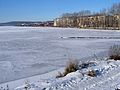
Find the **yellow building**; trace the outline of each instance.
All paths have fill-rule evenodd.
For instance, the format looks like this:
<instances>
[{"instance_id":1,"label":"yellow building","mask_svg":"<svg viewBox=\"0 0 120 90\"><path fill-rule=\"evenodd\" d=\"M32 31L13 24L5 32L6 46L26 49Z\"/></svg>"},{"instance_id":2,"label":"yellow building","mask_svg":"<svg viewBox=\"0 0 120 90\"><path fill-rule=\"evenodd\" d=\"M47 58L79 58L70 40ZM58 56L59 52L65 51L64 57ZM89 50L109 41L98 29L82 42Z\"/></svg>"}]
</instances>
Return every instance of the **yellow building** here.
<instances>
[{"instance_id":1,"label":"yellow building","mask_svg":"<svg viewBox=\"0 0 120 90\"><path fill-rule=\"evenodd\" d=\"M58 18L54 20L54 26L61 27L74 27L87 28L91 28L106 29L120 29L120 15L90 15L88 16L73 17L70 17Z\"/></svg>"}]
</instances>

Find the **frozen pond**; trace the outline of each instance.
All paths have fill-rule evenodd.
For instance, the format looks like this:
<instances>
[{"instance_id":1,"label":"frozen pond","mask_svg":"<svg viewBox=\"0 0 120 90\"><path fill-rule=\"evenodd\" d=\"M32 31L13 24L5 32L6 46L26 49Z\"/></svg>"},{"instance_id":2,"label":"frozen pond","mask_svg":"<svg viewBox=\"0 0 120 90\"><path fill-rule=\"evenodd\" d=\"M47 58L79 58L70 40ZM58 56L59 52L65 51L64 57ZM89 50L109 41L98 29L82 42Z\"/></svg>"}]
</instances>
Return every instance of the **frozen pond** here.
<instances>
[{"instance_id":1,"label":"frozen pond","mask_svg":"<svg viewBox=\"0 0 120 90\"><path fill-rule=\"evenodd\" d=\"M64 67L69 59L73 59L84 60L84 58L94 57L94 55L98 55L96 56L101 57L107 56L107 51L110 46L114 44L120 44L120 31L91 30L72 29L58 28L44 28L40 27L35 28L31 27L0 27L0 83L1 83L18 79L35 75L42 74L58 69Z\"/></svg>"}]
</instances>

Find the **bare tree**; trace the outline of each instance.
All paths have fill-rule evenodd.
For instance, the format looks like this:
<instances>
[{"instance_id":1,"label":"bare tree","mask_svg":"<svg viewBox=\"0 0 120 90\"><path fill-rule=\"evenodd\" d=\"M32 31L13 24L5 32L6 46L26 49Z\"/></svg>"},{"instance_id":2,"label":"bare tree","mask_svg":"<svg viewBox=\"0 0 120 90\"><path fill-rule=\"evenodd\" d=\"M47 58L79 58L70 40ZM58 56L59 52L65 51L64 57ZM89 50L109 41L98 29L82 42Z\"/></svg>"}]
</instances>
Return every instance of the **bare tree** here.
<instances>
[{"instance_id":1,"label":"bare tree","mask_svg":"<svg viewBox=\"0 0 120 90\"><path fill-rule=\"evenodd\" d=\"M100 14L103 15L108 15L108 10L104 8L105 9L100 10Z\"/></svg>"},{"instance_id":2,"label":"bare tree","mask_svg":"<svg viewBox=\"0 0 120 90\"><path fill-rule=\"evenodd\" d=\"M79 12L78 11L78 16L86 16L91 15L91 11L89 10L83 10Z\"/></svg>"},{"instance_id":3,"label":"bare tree","mask_svg":"<svg viewBox=\"0 0 120 90\"><path fill-rule=\"evenodd\" d=\"M115 3L111 6L112 7L108 9L108 11L110 15L119 14L120 12L120 3Z\"/></svg>"}]
</instances>

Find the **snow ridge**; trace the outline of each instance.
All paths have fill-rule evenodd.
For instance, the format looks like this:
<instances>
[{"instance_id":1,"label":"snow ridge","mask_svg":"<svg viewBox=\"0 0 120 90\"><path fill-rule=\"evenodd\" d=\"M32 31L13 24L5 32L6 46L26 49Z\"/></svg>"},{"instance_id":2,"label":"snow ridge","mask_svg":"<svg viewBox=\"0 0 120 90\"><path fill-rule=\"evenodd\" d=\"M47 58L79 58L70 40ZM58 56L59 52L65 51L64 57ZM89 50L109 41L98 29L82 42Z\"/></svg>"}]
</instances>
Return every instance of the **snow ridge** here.
<instances>
[{"instance_id":1,"label":"snow ridge","mask_svg":"<svg viewBox=\"0 0 120 90\"><path fill-rule=\"evenodd\" d=\"M30 88L27 90L112 90L116 89L119 85L120 83L119 78L120 80L120 61L111 61L107 60L109 61L97 61L96 65L91 67L90 67L80 70L71 73L62 78L58 78L58 79L53 78L38 82L37 83L27 84L21 87L16 88L15 90L24 90L25 86L26 87ZM100 73L101 74L95 77L91 77L87 75L87 72L92 69L93 70L98 70Z\"/></svg>"}]
</instances>

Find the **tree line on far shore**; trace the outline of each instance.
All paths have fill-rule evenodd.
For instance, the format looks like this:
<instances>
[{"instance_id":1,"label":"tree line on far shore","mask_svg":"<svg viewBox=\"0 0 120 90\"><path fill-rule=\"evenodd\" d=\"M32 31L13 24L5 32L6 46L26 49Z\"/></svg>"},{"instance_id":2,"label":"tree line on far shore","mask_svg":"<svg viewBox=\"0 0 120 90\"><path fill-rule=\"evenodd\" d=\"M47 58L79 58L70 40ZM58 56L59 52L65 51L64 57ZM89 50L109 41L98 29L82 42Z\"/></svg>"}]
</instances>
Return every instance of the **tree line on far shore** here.
<instances>
[{"instance_id":1,"label":"tree line on far shore","mask_svg":"<svg viewBox=\"0 0 120 90\"><path fill-rule=\"evenodd\" d=\"M104 8L99 11L100 12L92 12L89 10L83 10L78 12L70 13L65 13L61 15L61 18L68 17L76 17L83 16L96 15L111 15L120 14L120 3L115 3L109 8Z\"/></svg>"},{"instance_id":2,"label":"tree line on far shore","mask_svg":"<svg viewBox=\"0 0 120 90\"><path fill-rule=\"evenodd\" d=\"M107 8L105 8L101 10L98 12L92 12L89 10L83 10L78 12L70 13L65 13L63 14L58 18L54 21L54 26L65 27L75 27L90 28L95 28L110 29L120 29L120 3L114 3L111 7Z\"/></svg>"}]
</instances>

